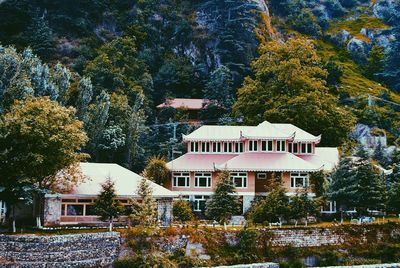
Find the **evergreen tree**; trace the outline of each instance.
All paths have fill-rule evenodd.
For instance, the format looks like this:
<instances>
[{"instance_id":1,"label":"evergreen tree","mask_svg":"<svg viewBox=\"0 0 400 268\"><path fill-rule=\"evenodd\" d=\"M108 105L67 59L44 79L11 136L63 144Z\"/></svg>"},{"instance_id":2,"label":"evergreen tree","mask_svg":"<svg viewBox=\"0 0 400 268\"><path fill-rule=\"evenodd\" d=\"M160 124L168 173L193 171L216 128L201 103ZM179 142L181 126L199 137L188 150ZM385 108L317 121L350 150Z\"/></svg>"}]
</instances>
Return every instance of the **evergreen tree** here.
<instances>
[{"instance_id":1,"label":"evergreen tree","mask_svg":"<svg viewBox=\"0 0 400 268\"><path fill-rule=\"evenodd\" d=\"M305 190L300 193L298 193L290 199L290 217L295 220L296 220L296 226L298 220L305 219L306 225L307 223L307 217L309 216L313 216L316 214L317 208L315 202L308 195L307 191Z\"/></svg>"},{"instance_id":2,"label":"evergreen tree","mask_svg":"<svg viewBox=\"0 0 400 268\"><path fill-rule=\"evenodd\" d=\"M206 211L205 213L208 218L215 220L221 223L226 223L230 218L232 216L240 212L240 206L238 197L236 193L235 186L232 180L228 171L221 171L219 174L217 183L213 194L206 204Z\"/></svg>"},{"instance_id":3,"label":"evergreen tree","mask_svg":"<svg viewBox=\"0 0 400 268\"><path fill-rule=\"evenodd\" d=\"M158 184L163 185L169 178L169 174L170 174L168 169L166 166L166 161L165 157L158 155L154 156L152 156L148 161L144 171L145 177L150 179Z\"/></svg>"},{"instance_id":4,"label":"evergreen tree","mask_svg":"<svg viewBox=\"0 0 400 268\"><path fill-rule=\"evenodd\" d=\"M109 222L109 230L111 233L113 226L113 221L121 215L123 211L123 207L120 202L116 200L117 196L114 183L109 176L106 181L101 185L102 188L94 204L94 208L97 215L101 217L101 220Z\"/></svg>"},{"instance_id":5,"label":"evergreen tree","mask_svg":"<svg viewBox=\"0 0 400 268\"><path fill-rule=\"evenodd\" d=\"M156 226L157 222L157 217L158 213L157 208L157 203L152 194L153 192L150 182L145 178L143 178L140 183L137 192L138 198L141 202L139 204L138 201L134 200L132 214L129 216L133 223L148 227L152 227Z\"/></svg>"},{"instance_id":6,"label":"evergreen tree","mask_svg":"<svg viewBox=\"0 0 400 268\"><path fill-rule=\"evenodd\" d=\"M49 25L47 20L45 19L45 15L40 15L38 11L32 19L31 25L27 28L28 43L35 53L39 55L42 59L46 60L50 59L54 56L55 48L55 39L52 30Z\"/></svg>"},{"instance_id":7,"label":"evergreen tree","mask_svg":"<svg viewBox=\"0 0 400 268\"><path fill-rule=\"evenodd\" d=\"M210 78L205 87L204 94L204 98L211 100L216 100L219 107L228 112L232 106L234 102L233 80L231 71L226 67L222 65L217 69L212 72Z\"/></svg>"},{"instance_id":8,"label":"evergreen tree","mask_svg":"<svg viewBox=\"0 0 400 268\"><path fill-rule=\"evenodd\" d=\"M87 124L88 124L88 111L89 105L92 99L93 93L93 86L92 86L90 78L85 78L84 76L79 82L78 89L77 110L77 117L81 120Z\"/></svg>"},{"instance_id":9,"label":"evergreen tree","mask_svg":"<svg viewBox=\"0 0 400 268\"><path fill-rule=\"evenodd\" d=\"M368 209L380 209L384 208L385 198L386 200L385 188L382 179L374 169L370 161L360 158L355 159L345 158L340 162L339 166L332 175L332 181L328 187L327 196L329 200L335 200L341 209L345 208L348 209L356 208L359 213L362 214L366 213Z\"/></svg>"},{"instance_id":10,"label":"evergreen tree","mask_svg":"<svg viewBox=\"0 0 400 268\"><path fill-rule=\"evenodd\" d=\"M262 200L254 204L251 209L248 216L249 219L256 223L264 223L268 222L270 223L277 222L281 222L286 219L290 218L290 211L289 198L286 193L285 189L282 186L280 181L275 181L277 182L272 182L271 189L268 193L266 197Z\"/></svg>"},{"instance_id":11,"label":"evergreen tree","mask_svg":"<svg viewBox=\"0 0 400 268\"><path fill-rule=\"evenodd\" d=\"M57 88L58 94L58 101L61 105L65 105L67 98L67 91L68 91L70 87L71 73L65 66L63 66L59 63L57 63L54 68L54 71L52 77L54 84Z\"/></svg>"},{"instance_id":12,"label":"evergreen tree","mask_svg":"<svg viewBox=\"0 0 400 268\"><path fill-rule=\"evenodd\" d=\"M388 197L387 210L389 213L393 213L400 214L400 183L398 180L398 182L391 184L391 185L388 192Z\"/></svg>"},{"instance_id":13,"label":"evergreen tree","mask_svg":"<svg viewBox=\"0 0 400 268\"><path fill-rule=\"evenodd\" d=\"M126 142L126 135L124 134L122 129L118 126L112 125L113 126L109 126L102 132L102 136L100 138L98 146L99 150L105 155L106 155L111 163L114 159L115 153L120 150L125 146Z\"/></svg>"},{"instance_id":14,"label":"evergreen tree","mask_svg":"<svg viewBox=\"0 0 400 268\"><path fill-rule=\"evenodd\" d=\"M385 58L384 52L384 48L378 45L374 45L371 50L368 57L366 66L365 67L365 73L368 77L372 78L377 77L377 75L381 74L384 69L384 56Z\"/></svg>"},{"instance_id":15,"label":"evergreen tree","mask_svg":"<svg viewBox=\"0 0 400 268\"><path fill-rule=\"evenodd\" d=\"M173 204L173 210L172 208L173 216L175 221L184 222L192 220L194 217L192 209L189 202L186 200L180 198L180 199L174 201Z\"/></svg>"},{"instance_id":16,"label":"evergreen tree","mask_svg":"<svg viewBox=\"0 0 400 268\"><path fill-rule=\"evenodd\" d=\"M391 44L390 48L386 55L385 66L385 71L382 75L384 80L390 87L400 93L400 26L398 26L393 28L395 39Z\"/></svg>"}]
</instances>

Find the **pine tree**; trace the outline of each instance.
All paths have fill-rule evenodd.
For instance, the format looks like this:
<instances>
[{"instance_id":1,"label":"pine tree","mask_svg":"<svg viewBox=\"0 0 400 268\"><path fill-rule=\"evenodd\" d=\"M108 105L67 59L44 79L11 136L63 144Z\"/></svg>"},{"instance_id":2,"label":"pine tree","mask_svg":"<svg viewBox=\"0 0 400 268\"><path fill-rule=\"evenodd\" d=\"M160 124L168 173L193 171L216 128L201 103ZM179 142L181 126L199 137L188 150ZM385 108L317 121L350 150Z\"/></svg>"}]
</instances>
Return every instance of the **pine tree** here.
<instances>
[{"instance_id":1,"label":"pine tree","mask_svg":"<svg viewBox=\"0 0 400 268\"><path fill-rule=\"evenodd\" d=\"M120 202L116 200L117 194L116 195L115 185L111 178L112 177L108 177L106 181L101 185L102 189L96 199L94 206L95 211L97 215L101 217L101 220L109 222L109 230L111 233L113 226L113 221L121 215L123 211L123 207Z\"/></svg>"},{"instance_id":2,"label":"pine tree","mask_svg":"<svg viewBox=\"0 0 400 268\"><path fill-rule=\"evenodd\" d=\"M240 210L240 206L238 197L236 193L235 186L232 180L228 171L221 171L218 177L218 181L214 190L213 194L206 204L206 216L211 219L212 219L224 224L229 220L231 216L237 214Z\"/></svg>"},{"instance_id":3,"label":"pine tree","mask_svg":"<svg viewBox=\"0 0 400 268\"><path fill-rule=\"evenodd\" d=\"M282 187L280 179L272 182L271 189L267 194L266 198L254 204L250 210L249 215L249 219L256 223L263 223L270 222L268 223L277 222L281 222L286 219L290 218L290 209L289 198L286 193L285 189Z\"/></svg>"},{"instance_id":4,"label":"pine tree","mask_svg":"<svg viewBox=\"0 0 400 268\"><path fill-rule=\"evenodd\" d=\"M392 184L391 184L390 188L388 192L388 197L387 210L389 213L393 213L400 214L400 181L397 182Z\"/></svg>"},{"instance_id":5,"label":"pine tree","mask_svg":"<svg viewBox=\"0 0 400 268\"><path fill-rule=\"evenodd\" d=\"M398 26L393 29L394 33L395 39L392 43L389 50L386 55L385 66L385 72L381 74L384 80L390 87L400 93L400 26Z\"/></svg>"},{"instance_id":6,"label":"pine tree","mask_svg":"<svg viewBox=\"0 0 400 268\"><path fill-rule=\"evenodd\" d=\"M54 84L57 88L58 94L58 99L57 99L60 104L65 105L67 99L67 95L66 97L67 92L70 87L71 72L64 66L63 66L59 63L57 63L54 68L53 74L52 76L52 80Z\"/></svg>"},{"instance_id":7,"label":"pine tree","mask_svg":"<svg viewBox=\"0 0 400 268\"><path fill-rule=\"evenodd\" d=\"M35 16L32 19L31 25L27 28L28 43L35 53L39 55L42 59L46 60L50 59L54 56L55 46L55 40L54 35L44 15L39 15L39 12L36 12Z\"/></svg>"},{"instance_id":8,"label":"pine tree","mask_svg":"<svg viewBox=\"0 0 400 268\"><path fill-rule=\"evenodd\" d=\"M189 202L186 200L182 199L178 199L173 202L173 211L172 209L174 219L175 221L184 222L192 220L194 217L192 209Z\"/></svg>"},{"instance_id":9,"label":"pine tree","mask_svg":"<svg viewBox=\"0 0 400 268\"><path fill-rule=\"evenodd\" d=\"M384 48L378 45L374 45L371 50L368 57L366 66L365 67L365 72L368 77L373 78L380 74L381 74L384 69Z\"/></svg>"},{"instance_id":10,"label":"pine tree","mask_svg":"<svg viewBox=\"0 0 400 268\"><path fill-rule=\"evenodd\" d=\"M347 209L356 208L360 214L365 214L368 209L383 209L384 207L386 196L384 184L382 179L374 169L370 161L362 158L353 159L345 158L340 162L339 166L332 175L332 181L328 188L327 195L328 199L336 201L339 207Z\"/></svg>"},{"instance_id":11,"label":"pine tree","mask_svg":"<svg viewBox=\"0 0 400 268\"><path fill-rule=\"evenodd\" d=\"M138 201L134 200L132 207L133 207L131 215L129 216L133 223L148 227L152 227L156 226L157 222L157 217L158 213L157 208L157 203L152 194L153 192L150 182L145 178L143 178L140 183L137 191L138 199L140 200L140 204Z\"/></svg>"}]
</instances>

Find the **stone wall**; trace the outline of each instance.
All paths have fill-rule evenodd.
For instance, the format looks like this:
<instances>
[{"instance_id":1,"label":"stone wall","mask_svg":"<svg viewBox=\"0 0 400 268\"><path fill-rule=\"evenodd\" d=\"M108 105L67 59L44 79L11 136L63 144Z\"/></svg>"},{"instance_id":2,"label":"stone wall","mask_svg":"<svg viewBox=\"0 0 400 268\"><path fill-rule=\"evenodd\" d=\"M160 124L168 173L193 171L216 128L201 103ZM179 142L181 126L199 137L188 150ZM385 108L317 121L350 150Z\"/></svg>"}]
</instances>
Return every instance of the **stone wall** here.
<instances>
[{"instance_id":1,"label":"stone wall","mask_svg":"<svg viewBox=\"0 0 400 268\"><path fill-rule=\"evenodd\" d=\"M94 233L52 236L29 236L7 235L0 235L0 267L19 267L23 268L48 267L67 268L78 267L112 267L114 261L118 256L120 245L120 233L112 232L114 233Z\"/></svg>"},{"instance_id":2,"label":"stone wall","mask_svg":"<svg viewBox=\"0 0 400 268\"><path fill-rule=\"evenodd\" d=\"M284 247L290 245L294 247L314 247L332 245L339 245L345 243L345 235L337 230L332 228L331 229L313 228L309 228L307 229L278 229L266 230L266 232L270 233L272 238L270 241L271 246L280 247Z\"/></svg>"}]
</instances>

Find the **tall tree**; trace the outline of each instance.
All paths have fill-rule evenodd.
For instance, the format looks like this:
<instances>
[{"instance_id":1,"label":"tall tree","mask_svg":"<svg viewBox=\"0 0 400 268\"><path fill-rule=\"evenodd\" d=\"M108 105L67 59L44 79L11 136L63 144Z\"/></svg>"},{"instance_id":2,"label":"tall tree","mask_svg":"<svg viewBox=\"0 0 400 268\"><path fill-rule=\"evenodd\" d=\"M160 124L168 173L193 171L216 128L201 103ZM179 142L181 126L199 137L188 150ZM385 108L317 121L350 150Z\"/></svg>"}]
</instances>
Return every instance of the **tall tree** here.
<instances>
[{"instance_id":1,"label":"tall tree","mask_svg":"<svg viewBox=\"0 0 400 268\"><path fill-rule=\"evenodd\" d=\"M138 199L140 200L140 204L138 201L134 200L132 214L129 216L134 223L148 227L154 227L157 223L157 217L158 213L157 208L157 203L153 196L153 190L149 181L145 177L141 181L137 190Z\"/></svg>"},{"instance_id":2,"label":"tall tree","mask_svg":"<svg viewBox=\"0 0 400 268\"><path fill-rule=\"evenodd\" d=\"M83 77L79 82L78 89L77 110L77 117L85 123L88 124L88 108L93 96L93 87L90 78Z\"/></svg>"},{"instance_id":3,"label":"tall tree","mask_svg":"<svg viewBox=\"0 0 400 268\"><path fill-rule=\"evenodd\" d=\"M232 216L240 212L240 206L238 197L236 193L235 185L230 177L230 173L227 171L221 171L219 174L217 183L212 196L207 202L206 207L206 216L221 223L226 223L230 218Z\"/></svg>"},{"instance_id":4,"label":"tall tree","mask_svg":"<svg viewBox=\"0 0 400 268\"><path fill-rule=\"evenodd\" d=\"M27 193L27 190L35 188L39 195L41 191L51 189L57 181L55 176L58 171L82 160L87 156L79 152L87 140L87 136L83 130L82 122L78 121L74 115L76 111L72 108L65 108L52 101L48 97L36 98L29 97L24 101L17 101L10 107L9 111L0 117L0 163L0 188L3 187L3 191L10 193ZM11 194L11 199L19 198L19 195L12 196Z\"/></svg>"},{"instance_id":5,"label":"tall tree","mask_svg":"<svg viewBox=\"0 0 400 268\"><path fill-rule=\"evenodd\" d=\"M115 184L109 176L106 181L101 185L101 190L96 199L94 204L94 208L97 215L101 217L101 220L109 222L109 231L112 232L113 225L113 221L121 215L123 211L123 207L120 202L116 199L117 195L115 187Z\"/></svg>"},{"instance_id":6,"label":"tall tree","mask_svg":"<svg viewBox=\"0 0 400 268\"><path fill-rule=\"evenodd\" d=\"M315 216L316 214L317 208L315 203L313 199L308 196L307 190L303 190L302 192L298 193L290 199L290 217L296 221L296 226L298 220L304 219L306 224L307 224L307 218L310 216Z\"/></svg>"},{"instance_id":7,"label":"tall tree","mask_svg":"<svg viewBox=\"0 0 400 268\"><path fill-rule=\"evenodd\" d=\"M55 38L52 30L50 27L48 22L45 17L45 14L39 14L39 10L32 19L31 25L27 28L28 38L28 44L33 50L37 54L42 58L46 60L50 59L54 56L55 46Z\"/></svg>"},{"instance_id":8,"label":"tall tree","mask_svg":"<svg viewBox=\"0 0 400 268\"><path fill-rule=\"evenodd\" d=\"M340 162L339 166L332 175L332 181L329 186L327 192L327 197L331 200L335 200L341 209L349 209L356 208L359 214L365 214L368 209L383 209L386 199L385 187L382 179L377 171L375 171L370 161L362 158L350 159L352 158L345 158Z\"/></svg>"},{"instance_id":9,"label":"tall tree","mask_svg":"<svg viewBox=\"0 0 400 268\"><path fill-rule=\"evenodd\" d=\"M384 59L385 57L384 52L384 48L378 45L374 45L371 50L368 57L366 66L365 67L365 72L367 76L371 78L375 78L381 74L384 69Z\"/></svg>"},{"instance_id":10,"label":"tall tree","mask_svg":"<svg viewBox=\"0 0 400 268\"><path fill-rule=\"evenodd\" d=\"M398 92L400 92L400 26L398 26L393 29L395 38L392 42L389 50L386 55L385 66L385 71L386 72L382 73L383 78L388 85L392 88Z\"/></svg>"},{"instance_id":11,"label":"tall tree","mask_svg":"<svg viewBox=\"0 0 400 268\"><path fill-rule=\"evenodd\" d=\"M322 63L311 40L303 39L290 39L285 43L280 43L276 41L269 42L260 46L260 57L252 63L255 78L247 77L243 85L238 92L238 98L233 108L234 114L238 117L244 117L245 123L256 124L266 119L275 122L291 122L315 135L322 134L325 138L324 145L336 146L346 140L355 122L354 118L348 110L338 106L338 99L329 93L326 84L327 71L321 68Z\"/></svg>"}]
</instances>

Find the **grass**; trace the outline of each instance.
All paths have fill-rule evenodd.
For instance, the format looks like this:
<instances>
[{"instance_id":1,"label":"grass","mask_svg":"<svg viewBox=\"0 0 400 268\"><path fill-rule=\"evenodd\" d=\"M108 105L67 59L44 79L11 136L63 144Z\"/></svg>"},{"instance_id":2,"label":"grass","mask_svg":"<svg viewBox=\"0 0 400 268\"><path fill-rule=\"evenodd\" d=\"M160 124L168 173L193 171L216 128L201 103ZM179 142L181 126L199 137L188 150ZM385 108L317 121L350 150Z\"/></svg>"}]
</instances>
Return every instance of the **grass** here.
<instances>
[{"instance_id":1,"label":"grass","mask_svg":"<svg viewBox=\"0 0 400 268\"><path fill-rule=\"evenodd\" d=\"M379 83L364 76L361 69L359 65L352 60L345 49L338 48L329 42L324 40L316 40L316 43L319 56L321 56L323 60L328 60L330 59L343 68L343 75L341 79L342 85L340 90L347 93L353 97L368 94L379 96L388 89ZM391 96L395 102L400 102L400 95L393 92L391 92Z\"/></svg>"},{"instance_id":2,"label":"grass","mask_svg":"<svg viewBox=\"0 0 400 268\"><path fill-rule=\"evenodd\" d=\"M362 40L367 41L371 41L366 37L364 35L360 34L360 32L362 28L374 29L385 29L389 28L389 26L385 24L378 18L364 15L354 20L349 20L345 21L341 19L335 23L332 23L328 31L330 33L335 33L342 30L346 30L353 36Z\"/></svg>"}]
</instances>

